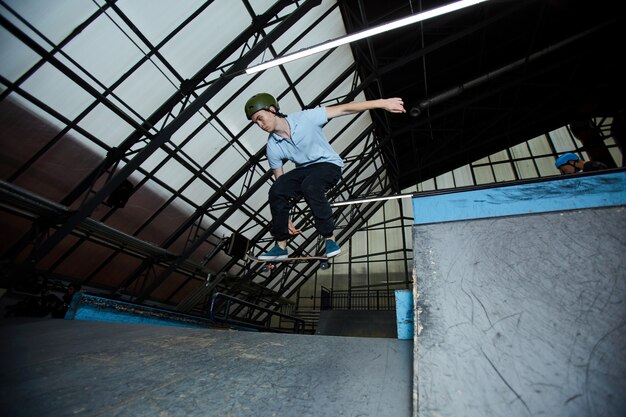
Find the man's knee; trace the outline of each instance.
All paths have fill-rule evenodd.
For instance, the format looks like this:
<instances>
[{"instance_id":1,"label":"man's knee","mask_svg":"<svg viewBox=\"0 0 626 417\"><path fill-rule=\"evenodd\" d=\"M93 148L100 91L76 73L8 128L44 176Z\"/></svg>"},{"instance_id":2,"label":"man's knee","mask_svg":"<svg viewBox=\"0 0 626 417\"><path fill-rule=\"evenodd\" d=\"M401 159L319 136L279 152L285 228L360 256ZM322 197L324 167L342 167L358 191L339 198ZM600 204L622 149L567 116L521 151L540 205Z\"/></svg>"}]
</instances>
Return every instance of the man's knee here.
<instances>
[{"instance_id":1,"label":"man's knee","mask_svg":"<svg viewBox=\"0 0 626 417\"><path fill-rule=\"evenodd\" d=\"M326 195L328 191L328 187L323 184L319 184L311 181L303 183L302 188L302 194L306 200L313 199L317 200L322 199L326 200Z\"/></svg>"},{"instance_id":2,"label":"man's knee","mask_svg":"<svg viewBox=\"0 0 626 417\"><path fill-rule=\"evenodd\" d=\"M288 206L291 207L295 206L300 198L302 197L302 193L293 191L279 185L277 187L277 183L274 183L270 188L269 193L268 191L270 201L285 201Z\"/></svg>"},{"instance_id":3,"label":"man's knee","mask_svg":"<svg viewBox=\"0 0 626 417\"><path fill-rule=\"evenodd\" d=\"M281 181L276 180L271 186L268 193L270 199L277 198L281 197L281 196L285 197L285 192L284 187L281 183Z\"/></svg>"}]
</instances>

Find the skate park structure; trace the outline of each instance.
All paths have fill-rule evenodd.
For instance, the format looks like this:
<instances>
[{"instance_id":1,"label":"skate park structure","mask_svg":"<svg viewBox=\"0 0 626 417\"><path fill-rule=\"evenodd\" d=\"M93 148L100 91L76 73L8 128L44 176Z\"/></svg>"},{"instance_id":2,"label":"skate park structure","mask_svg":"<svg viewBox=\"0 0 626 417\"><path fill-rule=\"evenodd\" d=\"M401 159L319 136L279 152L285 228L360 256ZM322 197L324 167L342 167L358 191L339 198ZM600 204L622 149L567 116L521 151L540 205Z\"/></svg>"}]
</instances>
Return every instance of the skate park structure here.
<instances>
[{"instance_id":1,"label":"skate park structure","mask_svg":"<svg viewBox=\"0 0 626 417\"><path fill-rule=\"evenodd\" d=\"M626 288L623 232L626 225L626 174L622 169L610 172L414 196L415 306L414 340L401 340L389 335L368 338L363 317L342 315L342 325L320 323L320 329L333 327L327 334L303 335L207 328L210 324L144 308L132 311L123 303L95 299L72 311L68 320L7 325L2 331L13 342L3 345L3 407L15 416L88 414L149 415L157 411L175 415L205 415L270 416L349 415L358 411L361 415L428 416L453 415L484 416L550 415L555 416L617 416L625 410L626 365L624 358ZM355 336L336 336L341 329L349 335L350 320L355 323ZM372 319L371 330L384 321ZM121 318L114 319L111 311L121 312Z\"/></svg>"},{"instance_id":2,"label":"skate park structure","mask_svg":"<svg viewBox=\"0 0 626 417\"><path fill-rule=\"evenodd\" d=\"M444 4L438 1L293 0L151 1L80 0L47 2L4 0L0 2L0 138L0 310L10 316L0 322L0 416L379 416L622 415L621 284L606 265L622 268L622 202L590 196L618 196L623 190L612 176L623 171L561 178L554 161L565 151L612 168L624 167L624 60L620 60L626 17L620 2L486 1L376 35L370 29L424 14ZM266 153L268 134L247 117L245 103L259 92L273 95L284 115L357 101L403 100L405 113L390 113L381 107L335 117L324 125L324 134L344 164L341 179L328 193L342 255L323 271L319 263L296 263L265 271L245 257L262 255L274 246L269 195L275 181ZM310 257L322 254L323 240L307 201L293 201L292 221L303 232L289 241L289 255ZM359 32L373 35L249 75L247 68ZM394 290L410 294L409 309L399 312Z\"/></svg>"},{"instance_id":3,"label":"skate park structure","mask_svg":"<svg viewBox=\"0 0 626 417\"><path fill-rule=\"evenodd\" d=\"M414 372L415 416L517 416L534 415L567 416L620 416L626 411L626 357L624 353L626 346L626 176L624 170L610 173L579 175L551 180L490 187L414 198L414 230L416 322Z\"/></svg>"}]
</instances>

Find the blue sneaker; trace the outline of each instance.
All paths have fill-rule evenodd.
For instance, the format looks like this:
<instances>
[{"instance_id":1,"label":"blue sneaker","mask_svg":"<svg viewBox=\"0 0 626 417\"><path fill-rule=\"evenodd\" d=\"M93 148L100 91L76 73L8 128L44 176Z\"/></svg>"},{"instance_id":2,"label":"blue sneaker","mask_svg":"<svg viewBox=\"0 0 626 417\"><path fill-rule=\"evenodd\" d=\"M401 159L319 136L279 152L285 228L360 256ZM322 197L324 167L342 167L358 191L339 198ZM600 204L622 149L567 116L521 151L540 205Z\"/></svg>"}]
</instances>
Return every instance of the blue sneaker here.
<instances>
[{"instance_id":1,"label":"blue sneaker","mask_svg":"<svg viewBox=\"0 0 626 417\"><path fill-rule=\"evenodd\" d=\"M263 254L258 257L259 259L264 260L282 259L288 257L288 250L286 249L282 249L277 243L270 251Z\"/></svg>"},{"instance_id":2,"label":"blue sneaker","mask_svg":"<svg viewBox=\"0 0 626 417\"><path fill-rule=\"evenodd\" d=\"M327 258L333 257L341 253L341 249L339 245L333 240L326 240L326 254L325 254Z\"/></svg>"}]
</instances>

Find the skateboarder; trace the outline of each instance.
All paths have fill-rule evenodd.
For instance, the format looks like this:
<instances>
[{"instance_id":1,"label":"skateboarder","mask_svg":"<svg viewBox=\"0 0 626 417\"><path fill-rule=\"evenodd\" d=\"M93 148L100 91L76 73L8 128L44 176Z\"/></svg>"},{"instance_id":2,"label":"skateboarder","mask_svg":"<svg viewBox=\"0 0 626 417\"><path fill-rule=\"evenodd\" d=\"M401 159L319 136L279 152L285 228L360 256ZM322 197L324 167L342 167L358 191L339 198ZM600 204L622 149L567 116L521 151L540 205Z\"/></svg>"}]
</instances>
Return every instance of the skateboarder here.
<instances>
[{"instance_id":1,"label":"skateboarder","mask_svg":"<svg viewBox=\"0 0 626 417\"><path fill-rule=\"evenodd\" d=\"M556 159L555 164L556 168L564 175L568 174L572 174L580 171L587 172L603 170L609 168L604 163L597 161L583 161L576 155L572 153L564 153Z\"/></svg>"},{"instance_id":2,"label":"skateboarder","mask_svg":"<svg viewBox=\"0 0 626 417\"><path fill-rule=\"evenodd\" d=\"M287 241L291 236L302 232L289 219L289 200L303 195L313 214L316 230L326 239L325 248L325 256L330 258L342 252L335 240L333 215L330 204L325 193L340 180L343 164L341 158L330 145L323 131L324 125L332 118L373 109L383 109L392 113L405 113L402 99L396 98L353 102L327 107L320 107L285 115L281 113L277 100L269 93L259 93L250 98L245 105L245 116L269 134L266 149L268 161L276 179L269 192L269 199L272 218L271 233L277 243L270 251L259 256L260 259L288 258ZM288 160L295 162L296 168L286 173L283 170L283 163Z\"/></svg>"}]
</instances>

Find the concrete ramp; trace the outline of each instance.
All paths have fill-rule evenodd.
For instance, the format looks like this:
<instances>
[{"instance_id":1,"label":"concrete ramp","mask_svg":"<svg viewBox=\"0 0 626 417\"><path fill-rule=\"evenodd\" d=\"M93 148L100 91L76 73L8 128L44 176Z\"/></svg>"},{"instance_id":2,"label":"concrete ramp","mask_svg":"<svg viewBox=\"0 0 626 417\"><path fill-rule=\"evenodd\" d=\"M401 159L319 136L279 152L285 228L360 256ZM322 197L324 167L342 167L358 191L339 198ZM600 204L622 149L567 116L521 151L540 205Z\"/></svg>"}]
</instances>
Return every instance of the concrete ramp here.
<instances>
[{"instance_id":1,"label":"concrete ramp","mask_svg":"<svg viewBox=\"0 0 626 417\"><path fill-rule=\"evenodd\" d=\"M6 319L0 322L3 341L0 345L0 415L15 417L111 416L146 417L164 416L173 417L251 417L386 416L409 417L411 413L411 384L412 342L387 339L334 337L189 328L157 325L51 319L37 320Z\"/></svg>"},{"instance_id":2,"label":"concrete ramp","mask_svg":"<svg viewBox=\"0 0 626 417\"><path fill-rule=\"evenodd\" d=\"M475 417L502 416L539 416L564 417L587 416L622 417L626 414L626 207L619 201L626 201L624 171L616 173L578 177L414 199L415 219L413 248L415 261L417 313L415 345L415 415L422 417L456 416ZM432 201L444 197L449 208L446 220L420 222L419 209L430 215L440 201ZM505 215L497 215L498 206L505 209ZM587 204L586 197L594 198L593 204ZM489 215L480 216L482 206ZM458 212L456 221L453 215L455 207ZM612 202L603 207L602 201Z\"/></svg>"},{"instance_id":3,"label":"concrete ramp","mask_svg":"<svg viewBox=\"0 0 626 417\"><path fill-rule=\"evenodd\" d=\"M360 337L397 338L397 328L395 311L378 311L356 310L322 310L320 314L319 322L317 327L316 334L321 335Z\"/></svg>"}]
</instances>

